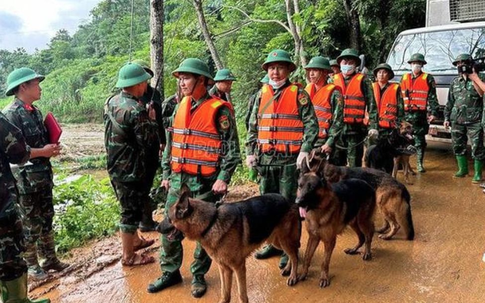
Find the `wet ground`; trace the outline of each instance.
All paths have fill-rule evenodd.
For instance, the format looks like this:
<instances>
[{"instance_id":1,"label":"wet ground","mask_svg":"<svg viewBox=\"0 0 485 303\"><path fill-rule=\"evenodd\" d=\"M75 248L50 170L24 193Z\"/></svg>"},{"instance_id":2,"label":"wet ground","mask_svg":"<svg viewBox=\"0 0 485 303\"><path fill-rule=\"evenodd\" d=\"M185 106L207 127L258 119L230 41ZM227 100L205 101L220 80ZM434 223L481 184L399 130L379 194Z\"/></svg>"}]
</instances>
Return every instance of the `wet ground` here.
<instances>
[{"instance_id":1,"label":"wet ground","mask_svg":"<svg viewBox=\"0 0 485 303\"><path fill-rule=\"evenodd\" d=\"M425 163L428 172L414 177L414 185L407 186L412 195L412 205L416 236L415 241L404 241L400 232L394 240L385 241L375 237L372 250L374 259L365 263L360 256L350 256L343 253L343 249L355 245L356 237L350 230L339 237L330 265L331 286L322 290L318 286L318 279L322 260L323 244L318 247L307 279L293 287L286 286L286 278L281 277L277 268L278 257L259 262L252 257L247 259L248 294L251 302L369 302L485 302L485 262L481 261L485 250L485 196L477 186L471 184L471 177L460 179L452 179L456 166L449 145L430 144ZM161 274L158 263L136 268L123 268L120 263L120 244L118 238L112 237L73 252L75 265L70 273L43 285L30 284L32 297L42 296L51 298L52 302L117 302L169 303L174 302L218 302L220 286L218 269L214 263L206 278L209 285L208 293L201 299L195 299L190 296L190 265L195 243L185 240L184 264L181 270L184 283L156 294L147 294L146 286ZM247 190L249 195L255 193L255 187L233 189L238 195ZM158 259L158 242L149 252ZM303 254L306 243L305 231L299 256ZM233 302L237 302L236 288L233 284ZM157 233L148 233L147 237L158 239ZM415 168L415 159L411 163ZM402 174L397 177L402 181Z\"/></svg>"}]
</instances>

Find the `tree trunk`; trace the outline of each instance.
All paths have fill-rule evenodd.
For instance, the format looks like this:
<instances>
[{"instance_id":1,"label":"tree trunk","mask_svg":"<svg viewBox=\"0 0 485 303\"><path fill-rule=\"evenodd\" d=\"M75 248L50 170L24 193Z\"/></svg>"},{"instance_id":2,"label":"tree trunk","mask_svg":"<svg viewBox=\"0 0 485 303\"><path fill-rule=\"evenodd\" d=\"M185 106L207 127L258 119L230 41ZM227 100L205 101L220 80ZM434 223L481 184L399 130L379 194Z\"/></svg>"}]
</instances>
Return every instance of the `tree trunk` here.
<instances>
[{"instance_id":1,"label":"tree trunk","mask_svg":"<svg viewBox=\"0 0 485 303\"><path fill-rule=\"evenodd\" d=\"M151 59L151 67L154 73L154 76L151 81L151 85L160 92L162 101L163 101L164 97L163 72L164 58L163 56L164 52L163 47L163 29L164 11L163 0L150 0L150 30L151 36L150 41L151 45L150 49Z\"/></svg>"},{"instance_id":2,"label":"tree trunk","mask_svg":"<svg viewBox=\"0 0 485 303\"><path fill-rule=\"evenodd\" d=\"M285 0L286 11L287 19L291 34L294 40L295 54L296 60L298 60L296 63L297 66L301 65L304 66L308 63L307 62L304 52L303 40L301 38L301 30L300 26L294 23L292 17L294 13L299 13L299 9L298 0Z\"/></svg>"},{"instance_id":3,"label":"tree trunk","mask_svg":"<svg viewBox=\"0 0 485 303\"><path fill-rule=\"evenodd\" d=\"M350 36L349 34L350 42L350 46L360 52L361 40L361 30L360 25L359 14L353 4L353 0L343 0L345 10L347 17L348 24L350 29Z\"/></svg>"},{"instance_id":4,"label":"tree trunk","mask_svg":"<svg viewBox=\"0 0 485 303\"><path fill-rule=\"evenodd\" d=\"M193 0L194 7L196 11L198 19L199 24L201 28L204 38L205 41L208 47L211 54L211 56L218 70L224 68L221 60L219 56L209 31L208 26L205 19L202 4L202 0Z\"/></svg>"}]
</instances>

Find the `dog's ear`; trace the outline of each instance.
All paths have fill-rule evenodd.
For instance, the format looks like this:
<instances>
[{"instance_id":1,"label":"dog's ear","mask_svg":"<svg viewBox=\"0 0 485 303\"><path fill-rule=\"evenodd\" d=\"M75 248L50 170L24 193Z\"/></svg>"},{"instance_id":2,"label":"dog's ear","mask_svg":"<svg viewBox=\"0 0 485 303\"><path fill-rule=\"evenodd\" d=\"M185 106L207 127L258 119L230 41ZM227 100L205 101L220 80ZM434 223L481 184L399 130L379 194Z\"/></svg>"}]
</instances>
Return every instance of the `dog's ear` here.
<instances>
[{"instance_id":1,"label":"dog's ear","mask_svg":"<svg viewBox=\"0 0 485 303\"><path fill-rule=\"evenodd\" d=\"M193 209L190 203L190 194L191 194L190 190L187 185L183 184L181 190L180 196L176 204L176 210L175 217L178 219L182 219L186 218L190 216L193 210Z\"/></svg>"}]
</instances>

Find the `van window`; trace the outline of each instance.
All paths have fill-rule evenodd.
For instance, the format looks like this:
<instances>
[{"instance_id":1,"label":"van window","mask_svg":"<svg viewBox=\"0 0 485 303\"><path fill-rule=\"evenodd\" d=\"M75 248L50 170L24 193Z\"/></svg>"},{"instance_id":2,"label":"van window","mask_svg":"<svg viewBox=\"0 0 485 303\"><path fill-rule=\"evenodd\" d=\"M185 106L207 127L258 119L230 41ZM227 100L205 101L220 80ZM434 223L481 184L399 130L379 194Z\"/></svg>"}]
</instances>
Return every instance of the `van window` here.
<instances>
[{"instance_id":1,"label":"van window","mask_svg":"<svg viewBox=\"0 0 485 303\"><path fill-rule=\"evenodd\" d=\"M485 57L485 28L471 28L469 29L464 29L440 31L405 35L398 36L389 55L388 62L395 71L399 72L410 71L410 66L406 61L415 53L424 53L427 64L424 68L425 71L433 74L447 74L451 73L456 74L456 68L452 64L457 55L464 53L471 53L473 58Z\"/></svg>"}]
</instances>

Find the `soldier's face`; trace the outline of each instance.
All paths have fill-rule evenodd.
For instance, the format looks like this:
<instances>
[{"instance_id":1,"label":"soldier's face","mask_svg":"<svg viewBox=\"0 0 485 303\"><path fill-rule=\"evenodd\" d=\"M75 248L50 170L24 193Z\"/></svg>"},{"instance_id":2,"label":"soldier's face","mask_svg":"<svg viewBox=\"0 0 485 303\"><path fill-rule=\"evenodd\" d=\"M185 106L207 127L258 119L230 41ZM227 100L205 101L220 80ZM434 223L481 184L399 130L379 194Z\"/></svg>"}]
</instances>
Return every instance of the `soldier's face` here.
<instances>
[{"instance_id":1,"label":"soldier's face","mask_svg":"<svg viewBox=\"0 0 485 303\"><path fill-rule=\"evenodd\" d=\"M340 68L341 67L337 66L333 65L335 66L331 66L331 70L332 69L334 74L337 74L341 72Z\"/></svg>"},{"instance_id":2,"label":"soldier's face","mask_svg":"<svg viewBox=\"0 0 485 303\"><path fill-rule=\"evenodd\" d=\"M308 76L309 79L311 83L316 84L317 84L323 80L325 80L328 74L328 72L320 69L315 69L311 68L307 70Z\"/></svg>"},{"instance_id":3,"label":"soldier's face","mask_svg":"<svg viewBox=\"0 0 485 303\"><path fill-rule=\"evenodd\" d=\"M29 81L21 85L21 89L23 94L24 101L28 102L32 102L40 99L42 90L40 86L40 82L38 78L33 80Z\"/></svg>"},{"instance_id":4,"label":"soldier's face","mask_svg":"<svg viewBox=\"0 0 485 303\"><path fill-rule=\"evenodd\" d=\"M275 62L277 63L270 63L268 67L268 77L273 81L278 82L287 79L289 75L289 68L288 64Z\"/></svg>"},{"instance_id":5,"label":"soldier's face","mask_svg":"<svg viewBox=\"0 0 485 303\"><path fill-rule=\"evenodd\" d=\"M216 82L216 85L219 91L226 93L230 93L231 91L233 81L232 81L226 80L228 81L220 81Z\"/></svg>"},{"instance_id":6,"label":"soldier's face","mask_svg":"<svg viewBox=\"0 0 485 303\"><path fill-rule=\"evenodd\" d=\"M388 71L384 69L381 69L377 71L377 80L378 82L387 83L389 80L390 75Z\"/></svg>"},{"instance_id":7,"label":"soldier's face","mask_svg":"<svg viewBox=\"0 0 485 303\"><path fill-rule=\"evenodd\" d=\"M180 73L178 78L179 82L180 89L182 93L185 96L191 96L197 83L197 79L195 75L188 73Z\"/></svg>"}]
</instances>

